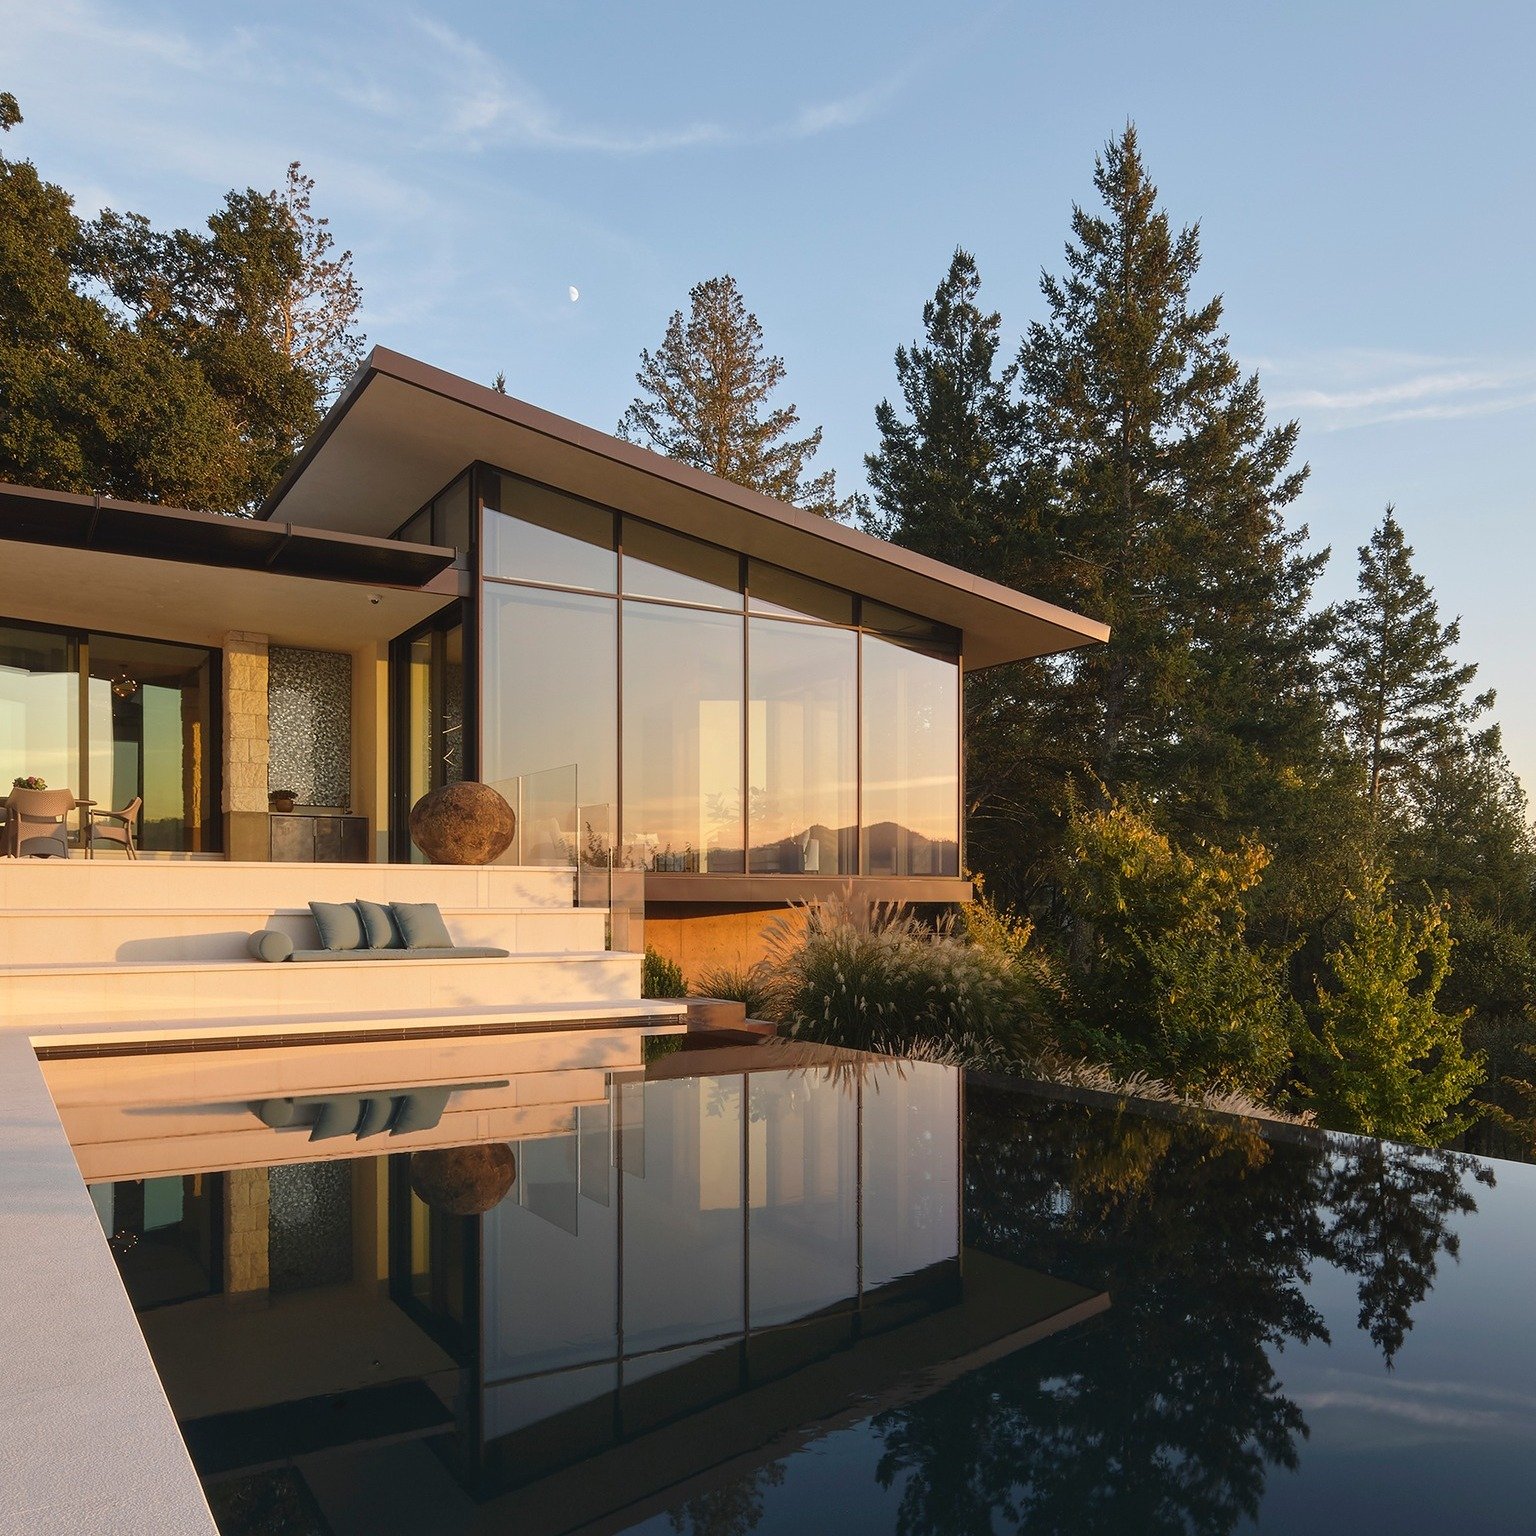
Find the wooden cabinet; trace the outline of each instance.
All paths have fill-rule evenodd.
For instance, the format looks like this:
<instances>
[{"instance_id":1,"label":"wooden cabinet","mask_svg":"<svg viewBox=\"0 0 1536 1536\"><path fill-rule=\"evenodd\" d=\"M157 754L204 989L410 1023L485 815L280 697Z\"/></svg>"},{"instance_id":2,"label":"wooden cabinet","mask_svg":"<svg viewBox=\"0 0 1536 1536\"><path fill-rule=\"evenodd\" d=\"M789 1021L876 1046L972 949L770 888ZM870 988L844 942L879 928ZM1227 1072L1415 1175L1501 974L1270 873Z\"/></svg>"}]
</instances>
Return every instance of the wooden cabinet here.
<instances>
[{"instance_id":1,"label":"wooden cabinet","mask_svg":"<svg viewBox=\"0 0 1536 1536\"><path fill-rule=\"evenodd\" d=\"M296 812L287 814L275 813L269 817L270 829L269 858L275 862L369 862L369 825L366 817L352 815Z\"/></svg>"}]
</instances>

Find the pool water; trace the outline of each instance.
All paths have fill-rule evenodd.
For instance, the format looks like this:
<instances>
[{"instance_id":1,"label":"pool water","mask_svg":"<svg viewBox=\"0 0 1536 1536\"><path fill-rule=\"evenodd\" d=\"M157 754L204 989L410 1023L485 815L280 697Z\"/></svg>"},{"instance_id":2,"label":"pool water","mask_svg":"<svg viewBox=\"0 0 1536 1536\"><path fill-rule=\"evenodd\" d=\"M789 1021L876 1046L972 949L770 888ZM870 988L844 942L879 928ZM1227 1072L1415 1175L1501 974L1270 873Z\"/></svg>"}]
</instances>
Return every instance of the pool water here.
<instances>
[{"instance_id":1,"label":"pool water","mask_svg":"<svg viewBox=\"0 0 1536 1536\"><path fill-rule=\"evenodd\" d=\"M686 1051L607 1078L536 1133L423 1158L368 1140L318 1158L299 1129L254 1132L267 1164L97 1186L94 1192L167 1391L225 1532L655 1532L1144 1533L1527 1530L1536 1421L1536 1342L1525 1318L1536 1257L1536 1168L1128 1105L1098 1107L1023 1088L968 1085L950 1067L767 1044Z\"/></svg>"},{"instance_id":2,"label":"pool water","mask_svg":"<svg viewBox=\"0 0 1536 1536\"><path fill-rule=\"evenodd\" d=\"M1053 1101L1022 1092L971 1090L966 1117L966 1243L1109 1292L1111 1307L1085 1324L997 1361L922 1399L843 1427L777 1464L628 1528L637 1531L807 1531L834 1508L843 1533L1126 1533L1526 1531L1536 1526L1529 1475L1536 1444L1536 1340L1529 1320L1536 1245L1536 1169L1349 1138L1294 1135Z\"/></svg>"}]
</instances>

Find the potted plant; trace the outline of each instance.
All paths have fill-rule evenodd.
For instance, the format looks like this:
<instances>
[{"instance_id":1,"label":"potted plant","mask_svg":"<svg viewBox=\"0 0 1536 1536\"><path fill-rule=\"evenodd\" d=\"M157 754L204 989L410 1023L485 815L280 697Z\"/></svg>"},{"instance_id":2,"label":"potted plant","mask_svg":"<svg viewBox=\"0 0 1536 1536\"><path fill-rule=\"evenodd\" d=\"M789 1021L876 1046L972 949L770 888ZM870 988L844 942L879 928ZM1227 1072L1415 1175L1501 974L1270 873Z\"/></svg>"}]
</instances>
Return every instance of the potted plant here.
<instances>
[{"instance_id":1,"label":"potted plant","mask_svg":"<svg viewBox=\"0 0 1536 1536\"><path fill-rule=\"evenodd\" d=\"M294 809L297 796L297 792L290 789L274 789L269 792L269 800L272 810L279 813L291 813Z\"/></svg>"},{"instance_id":2,"label":"potted plant","mask_svg":"<svg viewBox=\"0 0 1536 1536\"><path fill-rule=\"evenodd\" d=\"M46 781L38 776L19 776L13 779L13 788L38 791L44 790L48 787Z\"/></svg>"}]
</instances>

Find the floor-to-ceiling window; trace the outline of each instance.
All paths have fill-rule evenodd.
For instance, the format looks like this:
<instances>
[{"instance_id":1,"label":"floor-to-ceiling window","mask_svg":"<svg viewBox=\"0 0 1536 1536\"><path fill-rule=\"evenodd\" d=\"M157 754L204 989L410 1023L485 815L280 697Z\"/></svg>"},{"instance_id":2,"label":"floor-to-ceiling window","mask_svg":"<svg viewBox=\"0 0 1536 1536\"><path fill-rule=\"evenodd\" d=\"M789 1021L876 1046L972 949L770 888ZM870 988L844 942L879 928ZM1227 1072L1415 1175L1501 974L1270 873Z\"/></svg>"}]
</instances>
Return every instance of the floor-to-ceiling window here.
<instances>
[{"instance_id":1,"label":"floor-to-ceiling window","mask_svg":"<svg viewBox=\"0 0 1536 1536\"><path fill-rule=\"evenodd\" d=\"M910 642L865 633L863 637L862 861L865 874L880 876L954 876L959 874L957 807L960 698L958 672L951 661Z\"/></svg>"},{"instance_id":2,"label":"floor-to-ceiling window","mask_svg":"<svg viewBox=\"0 0 1536 1536\"><path fill-rule=\"evenodd\" d=\"M216 761L216 653L205 648L107 634L57 631L0 621L0 793L17 777L35 777L94 801L99 809L122 809L136 799L142 801L137 830L141 849L170 852L216 851L219 845Z\"/></svg>"},{"instance_id":3,"label":"floor-to-ceiling window","mask_svg":"<svg viewBox=\"0 0 1536 1536\"><path fill-rule=\"evenodd\" d=\"M0 796L7 792L15 777L37 777L52 787L68 787L79 781L79 664L76 636L0 623Z\"/></svg>"},{"instance_id":4,"label":"floor-to-ceiling window","mask_svg":"<svg viewBox=\"0 0 1536 1536\"><path fill-rule=\"evenodd\" d=\"M742 623L739 616L649 603L624 604L622 842L627 862L649 870L689 873L742 873L744 866L744 831L742 809Z\"/></svg>"},{"instance_id":5,"label":"floor-to-ceiling window","mask_svg":"<svg viewBox=\"0 0 1536 1536\"><path fill-rule=\"evenodd\" d=\"M88 637L87 690L90 794L101 807L121 808L137 797L143 801L139 846L149 850L176 851L201 846L201 832L217 820L217 792L212 773L211 731L214 664L209 651L153 641L93 634Z\"/></svg>"},{"instance_id":6,"label":"floor-to-ceiling window","mask_svg":"<svg viewBox=\"0 0 1536 1536\"><path fill-rule=\"evenodd\" d=\"M391 649L395 754L394 858L420 862L425 858L408 837L409 810L425 793L462 780L469 771L466 717L466 672L463 623L456 607L395 641Z\"/></svg>"},{"instance_id":7,"label":"floor-to-ceiling window","mask_svg":"<svg viewBox=\"0 0 1536 1536\"><path fill-rule=\"evenodd\" d=\"M483 776L524 797L525 844L568 849L571 825L600 822L596 806L610 804L618 863L656 873L947 876L960 868L960 672L957 636L917 616L863 602L850 592L506 474L482 468L477 479L481 501Z\"/></svg>"},{"instance_id":8,"label":"floor-to-ceiling window","mask_svg":"<svg viewBox=\"0 0 1536 1536\"><path fill-rule=\"evenodd\" d=\"M851 630L754 616L748 623L749 733L749 866L753 873L849 874L855 870L857 857L858 635Z\"/></svg>"}]
</instances>

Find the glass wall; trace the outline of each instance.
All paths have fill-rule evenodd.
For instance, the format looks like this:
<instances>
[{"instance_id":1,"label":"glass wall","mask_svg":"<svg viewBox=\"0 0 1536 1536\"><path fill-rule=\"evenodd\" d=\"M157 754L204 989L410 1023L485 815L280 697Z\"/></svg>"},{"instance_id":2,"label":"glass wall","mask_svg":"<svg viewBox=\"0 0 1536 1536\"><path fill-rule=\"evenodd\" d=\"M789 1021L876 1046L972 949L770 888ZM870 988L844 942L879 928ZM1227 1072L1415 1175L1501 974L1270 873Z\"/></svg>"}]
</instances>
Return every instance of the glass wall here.
<instances>
[{"instance_id":1,"label":"glass wall","mask_svg":"<svg viewBox=\"0 0 1536 1536\"><path fill-rule=\"evenodd\" d=\"M612 836L610 811L617 799L618 615L614 600L570 592L488 581L484 583L483 660L487 676L482 739L485 778L521 808L519 838L507 856L526 862L568 862L572 838L580 836L584 854L602 861ZM511 780L523 779L522 797ZM579 814L580 826L571 825L572 814Z\"/></svg>"},{"instance_id":2,"label":"glass wall","mask_svg":"<svg viewBox=\"0 0 1536 1536\"><path fill-rule=\"evenodd\" d=\"M858 635L850 630L756 618L749 620L749 868L755 873L848 874L854 872L858 835L857 782L857 711Z\"/></svg>"},{"instance_id":3,"label":"glass wall","mask_svg":"<svg viewBox=\"0 0 1536 1536\"><path fill-rule=\"evenodd\" d=\"M960 673L957 636L920 616L862 601L850 592L484 467L480 571L484 606L482 776L491 782L573 780L581 814L611 804L619 865L658 873L942 876L959 874Z\"/></svg>"},{"instance_id":4,"label":"glass wall","mask_svg":"<svg viewBox=\"0 0 1536 1536\"><path fill-rule=\"evenodd\" d=\"M486 510L481 558L482 575L608 593L616 591L615 515L610 511L511 476L488 472L484 474Z\"/></svg>"},{"instance_id":5,"label":"glass wall","mask_svg":"<svg viewBox=\"0 0 1536 1536\"><path fill-rule=\"evenodd\" d=\"M953 662L900 643L866 634L863 638L862 771L863 873L878 876L953 876L959 873L958 814L960 703L958 670Z\"/></svg>"},{"instance_id":6,"label":"glass wall","mask_svg":"<svg viewBox=\"0 0 1536 1536\"><path fill-rule=\"evenodd\" d=\"M213 684L211 655L205 650L159 642L93 634L88 637L88 690L89 794L101 808L122 808L135 798L143 798L138 844L145 850L179 851L203 847L218 807L210 732Z\"/></svg>"},{"instance_id":7,"label":"glass wall","mask_svg":"<svg viewBox=\"0 0 1536 1536\"><path fill-rule=\"evenodd\" d=\"M78 781L80 711L78 665L74 636L0 624L0 796L5 795L16 777L40 777L51 787L70 787Z\"/></svg>"},{"instance_id":8,"label":"glass wall","mask_svg":"<svg viewBox=\"0 0 1536 1536\"><path fill-rule=\"evenodd\" d=\"M472 474L467 471L402 525L392 537L407 542L439 545L465 552L470 546L472 523Z\"/></svg>"},{"instance_id":9,"label":"glass wall","mask_svg":"<svg viewBox=\"0 0 1536 1536\"><path fill-rule=\"evenodd\" d=\"M743 639L741 619L723 614L638 603L625 605L623 621L623 797L622 838L625 862L651 870L687 873L741 873L744 869L742 806L742 737Z\"/></svg>"},{"instance_id":10,"label":"glass wall","mask_svg":"<svg viewBox=\"0 0 1536 1536\"><path fill-rule=\"evenodd\" d=\"M214 851L219 847L214 698L217 690L214 653L204 648L113 635L51 631L0 622L0 795L19 777L36 777L107 809L122 809L137 797L143 801L137 829L141 849L173 852Z\"/></svg>"},{"instance_id":11,"label":"glass wall","mask_svg":"<svg viewBox=\"0 0 1536 1536\"><path fill-rule=\"evenodd\" d=\"M463 623L455 622L459 609L436 616L415 632L399 638L391 645L395 746L394 790L396 801L393 855L398 860L424 863L425 857L410 839L407 831L410 808L425 794L464 778L466 770L466 704Z\"/></svg>"}]
</instances>

